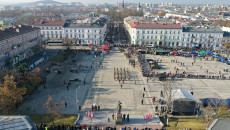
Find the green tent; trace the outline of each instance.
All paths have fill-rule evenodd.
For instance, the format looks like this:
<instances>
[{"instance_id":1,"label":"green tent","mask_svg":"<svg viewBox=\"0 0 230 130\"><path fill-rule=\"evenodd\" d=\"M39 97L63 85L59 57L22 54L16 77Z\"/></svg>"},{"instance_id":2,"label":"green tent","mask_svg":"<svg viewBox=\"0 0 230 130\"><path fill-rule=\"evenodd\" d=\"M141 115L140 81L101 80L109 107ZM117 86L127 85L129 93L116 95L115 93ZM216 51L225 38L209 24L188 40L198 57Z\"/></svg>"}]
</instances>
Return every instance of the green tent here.
<instances>
[{"instance_id":1,"label":"green tent","mask_svg":"<svg viewBox=\"0 0 230 130\"><path fill-rule=\"evenodd\" d=\"M200 54L206 54L206 51L201 51Z\"/></svg>"}]
</instances>

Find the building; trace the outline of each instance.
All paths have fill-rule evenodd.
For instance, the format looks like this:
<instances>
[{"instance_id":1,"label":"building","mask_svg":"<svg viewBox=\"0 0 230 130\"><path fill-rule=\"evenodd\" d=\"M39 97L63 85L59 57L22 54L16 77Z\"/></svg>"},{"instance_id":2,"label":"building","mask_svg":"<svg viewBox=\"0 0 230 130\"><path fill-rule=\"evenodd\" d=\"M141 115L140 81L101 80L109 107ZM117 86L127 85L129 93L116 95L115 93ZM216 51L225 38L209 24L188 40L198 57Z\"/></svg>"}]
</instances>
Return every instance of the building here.
<instances>
[{"instance_id":1,"label":"building","mask_svg":"<svg viewBox=\"0 0 230 130\"><path fill-rule=\"evenodd\" d=\"M51 21L45 20L47 21L41 20L35 20L32 24L32 26L37 27L39 27L41 31L43 41L44 40L51 40L49 39L55 40L59 40L63 38L63 27L65 23L65 21L57 21L49 20Z\"/></svg>"},{"instance_id":2,"label":"building","mask_svg":"<svg viewBox=\"0 0 230 130\"><path fill-rule=\"evenodd\" d=\"M217 50L225 48L222 45L223 32L221 28L217 27L203 27L197 26L195 27L183 27L183 32L181 37L181 41L179 45L180 46L184 47L188 47L190 48L196 46L198 46L202 48L207 48Z\"/></svg>"},{"instance_id":3,"label":"building","mask_svg":"<svg viewBox=\"0 0 230 130\"><path fill-rule=\"evenodd\" d=\"M10 66L18 63L23 60L32 56L40 50L42 42L41 38L40 29L32 26L28 26L21 25L17 26L13 26L8 28L1 28L0 33L0 70L4 69L6 66Z\"/></svg>"},{"instance_id":4,"label":"building","mask_svg":"<svg viewBox=\"0 0 230 130\"><path fill-rule=\"evenodd\" d=\"M9 129L13 130L17 130L15 129L22 130L37 130L36 126L34 124L28 116L0 116L0 128L1 130L6 129L11 130Z\"/></svg>"},{"instance_id":5,"label":"building","mask_svg":"<svg viewBox=\"0 0 230 130\"><path fill-rule=\"evenodd\" d=\"M213 123L209 126L207 130L229 130L230 128L230 119L217 119L213 121Z\"/></svg>"},{"instance_id":6,"label":"building","mask_svg":"<svg viewBox=\"0 0 230 130\"><path fill-rule=\"evenodd\" d=\"M77 39L77 42L80 44L91 44L89 43L96 44L101 44L104 42L107 31L108 19L102 18L96 18L98 19L88 20L78 20L75 22L70 23L66 23L64 27L64 31L63 34L65 39Z\"/></svg>"},{"instance_id":7,"label":"building","mask_svg":"<svg viewBox=\"0 0 230 130\"><path fill-rule=\"evenodd\" d=\"M223 50L230 49L230 32L224 32L223 36L222 43Z\"/></svg>"},{"instance_id":8,"label":"building","mask_svg":"<svg viewBox=\"0 0 230 130\"><path fill-rule=\"evenodd\" d=\"M167 46L169 47L178 46L180 41L180 37L182 33L182 26L179 24L175 24L173 23L169 24L165 23L147 22L137 22L130 19L124 19L124 27L128 35L131 42L131 44L136 44L143 45L152 44L154 47L159 46Z\"/></svg>"}]
</instances>

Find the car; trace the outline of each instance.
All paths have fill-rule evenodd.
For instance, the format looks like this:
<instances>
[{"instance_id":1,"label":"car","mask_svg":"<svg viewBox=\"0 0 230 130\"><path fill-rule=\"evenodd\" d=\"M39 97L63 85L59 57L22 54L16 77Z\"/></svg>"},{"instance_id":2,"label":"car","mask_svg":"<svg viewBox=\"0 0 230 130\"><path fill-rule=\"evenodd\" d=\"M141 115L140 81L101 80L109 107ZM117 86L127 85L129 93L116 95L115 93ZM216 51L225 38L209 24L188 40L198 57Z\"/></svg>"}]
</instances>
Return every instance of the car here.
<instances>
[{"instance_id":1,"label":"car","mask_svg":"<svg viewBox=\"0 0 230 130\"><path fill-rule=\"evenodd\" d=\"M46 54L46 52L42 52L39 54L45 56Z\"/></svg>"}]
</instances>

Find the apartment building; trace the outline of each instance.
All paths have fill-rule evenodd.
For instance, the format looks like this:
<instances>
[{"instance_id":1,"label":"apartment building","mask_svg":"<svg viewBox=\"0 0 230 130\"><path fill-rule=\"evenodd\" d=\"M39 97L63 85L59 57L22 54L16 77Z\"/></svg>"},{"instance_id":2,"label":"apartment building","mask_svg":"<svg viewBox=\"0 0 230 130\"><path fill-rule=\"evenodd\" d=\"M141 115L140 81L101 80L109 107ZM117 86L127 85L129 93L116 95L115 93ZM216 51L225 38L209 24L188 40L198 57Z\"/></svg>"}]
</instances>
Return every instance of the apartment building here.
<instances>
[{"instance_id":1,"label":"apartment building","mask_svg":"<svg viewBox=\"0 0 230 130\"><path fill-rule=\"evenodd\" d=\"M154 46L168 46L172 47L174 46L178 46L180 41L180 37L182 33L182 26L179 24L170 23L170 24L165 23L147 22L138 22L130 20L126 20L125 18L124 23L124 27L128 35L131 42L131 44L147 45L151 44Z\"/></svg>"},{"instance_id":2,"label":"apartment building","mask_svg":"<svg viewBox=\"0 0 230 130\"><path fill-rule=\"evenodd\" d=\"M179 45L180 46L187 47L192 48L190 47L198 46L203 48L207 48L216 50L223 49L224 47L223 45L222 47L223 32L221 28L219 27L201 27L198 26L194 27L183 27L183 31L181 37L181 41Z\"/></svg>"},{"instance_id":3,"label":"apartment building","mask_svg":"<svg viewBox=\"0 0 230 130\"><path fill-rule=\"evenodd\" d=\"M77 42L80 44L91 44L89 43L96 44L101 44L104 42L106 34L107 34L107 30L108 20L107 20L103 18L99 18L91 22L83 22L67 23L65 24L63 34L66 40L67 39L77 39Z\"/></svg>"},{"instance_id":4,"label":"apartment building","mask_svg":"<svg viewBox=\"0 0 230 130\"><path fill-rule=\"evenodd\" d=\"M18 26L14 26L6 28L1 28L0 33L0 70L4 69L6 66L10 66L16 64L21 61L34 55L41 47L42 42L41 37L40 28L32 27L34 26L28 26L20 25Z\"/></svg>"},{"instance_id":5,"label":"apartment building","mask_svg":"<svg viewBox=\"0 0 230 130\"><path fill-rule=\"evenodd\" d=\"M65 23L65 21L61 21L47 20L35 20L32 24L32 26L37 27L39 27L41 31L43 41L44 40L51 40L49 39L55 40L59 40L63 38L63 27Z\"/></svg>"}]
</instances>

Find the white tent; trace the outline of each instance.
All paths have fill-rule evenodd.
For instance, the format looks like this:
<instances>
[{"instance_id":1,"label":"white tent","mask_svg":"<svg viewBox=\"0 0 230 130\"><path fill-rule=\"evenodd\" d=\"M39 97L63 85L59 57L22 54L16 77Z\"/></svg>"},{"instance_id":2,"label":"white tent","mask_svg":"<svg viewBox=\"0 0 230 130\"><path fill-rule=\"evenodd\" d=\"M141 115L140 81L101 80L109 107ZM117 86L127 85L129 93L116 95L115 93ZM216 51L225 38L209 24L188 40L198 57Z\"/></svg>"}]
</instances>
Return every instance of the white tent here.
<instances>
[{"instance_id":1,"label":"white tent","mask_svg":"<svg viewBox=\"0 0 230 130\"><path fill-rule=\"evenodd\" d=\"M175 115L193 115L195 114L196 104L196 100L191 93L183 89L175 89L177 90L172 90L172 97L173 101L172 106L173 104L172 110L172 114Z\"/></svg>"},{"instance_id":2,"label":"white tent","mask_svg":"<svg viewBox=\"0 0 230 130\"><path fill-rule=\"evenodd\" d=\"M173 100L185 99L189 100L196 101L196 100L191 93L183 89L175 89L177 90L172 90L172 96Z\"/></svg>"}]
</instances>

